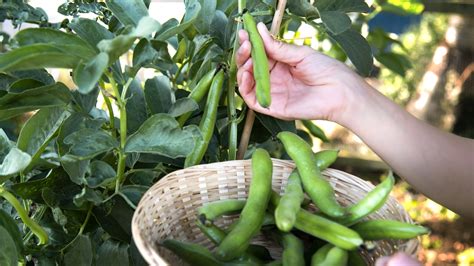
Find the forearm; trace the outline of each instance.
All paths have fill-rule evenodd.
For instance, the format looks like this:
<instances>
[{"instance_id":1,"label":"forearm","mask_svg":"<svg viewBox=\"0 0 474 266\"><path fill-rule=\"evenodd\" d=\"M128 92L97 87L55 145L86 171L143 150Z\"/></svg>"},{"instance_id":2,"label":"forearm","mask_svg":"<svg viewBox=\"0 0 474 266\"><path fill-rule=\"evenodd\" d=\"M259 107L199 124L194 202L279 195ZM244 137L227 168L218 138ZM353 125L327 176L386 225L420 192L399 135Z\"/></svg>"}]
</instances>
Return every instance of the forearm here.
<instances>
[{"instance_id":1,"label":"forearm","mask_svg":"<svg viewBox=\"0 0 474 266\"><path fill-rule=\"evenodd\" d=\"M474 201L474 141L441 131L417 119L365 83L360 82L360 86L364 86L351 100L354 104L346 111L346 116L340 123L349 128L356 134L403 178L417 190L435 201L460 214L474 218L474 209L471 205Z\"/></svg>"}]
</instances>

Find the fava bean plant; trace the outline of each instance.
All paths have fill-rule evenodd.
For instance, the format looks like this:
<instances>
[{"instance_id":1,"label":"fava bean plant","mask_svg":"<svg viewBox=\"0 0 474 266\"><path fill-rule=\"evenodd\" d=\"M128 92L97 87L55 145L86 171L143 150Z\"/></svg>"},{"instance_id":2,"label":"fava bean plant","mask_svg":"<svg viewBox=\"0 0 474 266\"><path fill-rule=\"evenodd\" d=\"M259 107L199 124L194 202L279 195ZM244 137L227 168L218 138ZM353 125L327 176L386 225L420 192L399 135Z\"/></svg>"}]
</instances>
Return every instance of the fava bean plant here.
<instances>
[{"instance_id":1,"label":"fava bean plant","mask_svg":"<svg viewBox=\"0 0 474 266\"><path fill-rule=\"evenodd\" d=\"M2 32L0 63L0 201L0 265L11 265L37 263L44 265L138 265L145 264L131 238L131 217L142 195L149 187L167 173L192 165L237 159L237 149L248 109L237 93L234 54L238 45L237 30L242 28L242 16L244 12L270 27L277 5L276 0L185 0L185 15L179 20L173 18L161 24L152 18L161 14L149 14L150 0L68 1L57 8L66 18L63 22L49 22L46 12L31 6L25 1L0 1L0 21L9 21L20 30L12 36ZM295 31L304 23L317 29L317 39L330 41L338 58L351 64L363 75L369 75L373 64L372 48L360 32L371 9L363 0L318 0L313 4L305 0L288 1L283 14L278 39L287 31ZM281 131L298 132L308 138L308 134L297 130L294 121L282 121L257 113L246 155L248 159L257 147L266 148L274 158L288 158L276 137ZM49 73L50 69L62 69L70 73L72 83L58 81ZM326 141L325 134L310 122L304 121L311 133ZM2 125L27 119L18 130ZM153 70L155 74L146 80L139 78L144 69ZM378 45L387 39L382 35L376 39ZM267 97L269 88L265 86L263 98ZM19 28L26 23L35 27Z\"/></svg>"}]
</instances>

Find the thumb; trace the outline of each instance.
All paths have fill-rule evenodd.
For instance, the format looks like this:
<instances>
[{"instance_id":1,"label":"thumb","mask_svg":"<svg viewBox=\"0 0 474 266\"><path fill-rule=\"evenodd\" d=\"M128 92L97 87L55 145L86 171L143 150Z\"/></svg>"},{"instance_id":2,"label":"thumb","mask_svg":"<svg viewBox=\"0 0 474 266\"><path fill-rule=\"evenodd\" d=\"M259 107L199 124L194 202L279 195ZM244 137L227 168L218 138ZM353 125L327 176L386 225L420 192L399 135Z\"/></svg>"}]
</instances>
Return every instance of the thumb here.
<instances>
[{"instance_id":1,"label":"thumb","mask_svg":"<svg viewBox=\"0 0 474 266\"><path fill-rule=\"evenodd\" d=\"M264 43L265 49L268 57L278 61L294 66L300 62L307 56L314 52L312 48L305 46L299 46L285 43L274 39L264 24L260 22L257 26L260 34Z\"/></svg>"}]
</instances>

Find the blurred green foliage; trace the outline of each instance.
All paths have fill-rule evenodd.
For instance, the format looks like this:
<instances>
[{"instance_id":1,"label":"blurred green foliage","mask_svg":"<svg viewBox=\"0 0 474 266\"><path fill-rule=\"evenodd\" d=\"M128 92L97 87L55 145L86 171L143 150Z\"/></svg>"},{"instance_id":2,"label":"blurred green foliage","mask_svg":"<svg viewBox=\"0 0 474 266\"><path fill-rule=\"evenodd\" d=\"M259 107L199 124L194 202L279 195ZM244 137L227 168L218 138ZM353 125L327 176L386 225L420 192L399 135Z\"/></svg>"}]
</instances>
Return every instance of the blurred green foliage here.
<instances>
[{"instance_id":1,"label":"blurred green foliage","mask_svg":"<svg viewBox=\"0 0 474 266\"><path fill-rule=\"evenodd\" d=\"M379 77L381 82L380 91L399 104L406 105L413 95L419 82L420 82L432 58L434 51L443 39L448 25L448 16L439 14L428 14L423 15L422 19L419 25L414 25L407 31L398 38L402 45L397 45L392 47L392 51L396 53L405 53L411 61L412 67L406 71L405 75L401 76L380 64L381 70Z\"/></svg>"}]
</instances>

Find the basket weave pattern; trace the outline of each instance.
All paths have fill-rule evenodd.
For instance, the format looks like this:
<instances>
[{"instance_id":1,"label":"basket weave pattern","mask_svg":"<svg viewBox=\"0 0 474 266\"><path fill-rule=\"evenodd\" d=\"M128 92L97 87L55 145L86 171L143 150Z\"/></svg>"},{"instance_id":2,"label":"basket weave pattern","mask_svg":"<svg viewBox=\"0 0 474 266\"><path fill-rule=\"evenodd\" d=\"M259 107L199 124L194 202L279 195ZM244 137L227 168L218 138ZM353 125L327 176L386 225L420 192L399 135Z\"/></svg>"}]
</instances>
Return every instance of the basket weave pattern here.
<instances>
[{"instance_id":1,"label":"basket weave pattern","mask_svg":"<svg viewBox=\"0 0 474 266\"><path fill-rule=\"evenodd\" d=\"M158 244L168 238L197 243L213 249L213 245L200 231L196 225L197 215L197 208L208 202L227 199L246 199L251 177L251 160L242 160L200 165L173 172L164 177L147 191L141 200L134 214L132 225L133 238L142 255L150 265L181 265L185 264L177 257ZM362 199L366 193L374 188L371 183L341 171L332 169L323 170L323 175L331 183L336 193L337 200L344 206L350 205ZM416 238L408 241L377 241L377 248L369 254L363 254L367 262L373 264L376 258L385 255L391 254L398 250L411 254L416 254L419 242ZM376 212L368 216L368 219L392 219L412 223L410 218L403 208L394 198L390 197L382 208ZM273 159L273 190L283 193L289 175L295 166L293 162ZM269 241L262 236L258 236L251 242L267 246L273 257L280 258L281 248L275 243ZM216 224L222 227L229 225L238 217L230 216L218 220Z\"/></svg>"}]
</instances>

